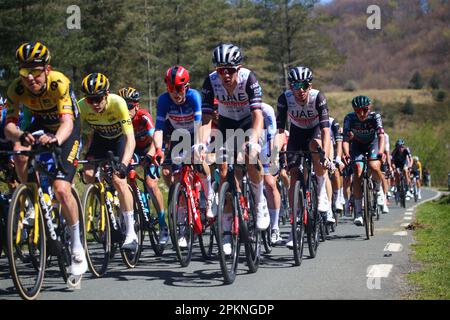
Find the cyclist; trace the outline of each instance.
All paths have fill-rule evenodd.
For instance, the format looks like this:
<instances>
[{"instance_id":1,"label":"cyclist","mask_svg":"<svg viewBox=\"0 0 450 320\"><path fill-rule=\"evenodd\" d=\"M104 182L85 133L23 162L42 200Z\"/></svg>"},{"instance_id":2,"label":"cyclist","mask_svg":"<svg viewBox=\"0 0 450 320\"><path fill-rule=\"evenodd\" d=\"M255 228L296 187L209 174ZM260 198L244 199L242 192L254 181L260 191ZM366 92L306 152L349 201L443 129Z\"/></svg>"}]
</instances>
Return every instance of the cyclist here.
<instances>
[{"instance_id":1,"label":"cyclist","mask_svg":"<svg viewBox=\"0 0 450 320\"><path fill-rule=\"evenodd\" d=\"M416 177L417 195L418 199L421 200L421 190L422 170L422 165L420 161L418 156L414 156L413 159L413 163L411 167L411 174Z\"/></svg>"},{"instance_id":2,"label":"cyclist","mask_svg":"<svg viewBox=\"0 0 450 320\"><path fill-rule=\"evenodd\" d=\"M126 228L126 237L122 247L123 250L136 251L138 246L137 237L134 227L133 197L131 192L128 187L127 180L128 166L132 158L136 145L132 123L125 100L121 97L115 94L110 93L109 89L110 85L109 81L105 75L100 73L91 73L84 78L82 82L82 90L86 96L79 101L83 131L87 133L88 141L85 146L88 150L86 155L86 159L102 159L108 151L112 151L115 156L119 157L120 162L112 178L113 185L118 194L121 208ZM84 175L86 183L94 183L94 166L89 164L84 166Z\"/></svg>"},{"instance_id":3,"label":"cyclist","mask_svg":"<svg viewBox=\"0 0 450 320\"><path fill-rule=\"evenodd\" d=\"M149 160L151 159L153 135L155 130L152 117L146 110L140 108L140 93L134 88L130 87L126 87L119 90L119 95L126 101L130 117L132 121L136 143L136 147L134 151L138 156L147 156ZM166 245L169 235L165 217L163 197L157 183L157 179L152 179L149 171L154 171L155 167L152 165L145 170L145 184L150 193L154 205L158 213L158 220L160 227L159 243L162 245Z\"/></svg>"},{"instance_id":4,"label":"cyclist","mask_svg":"<svg viewBox=\"0 0 450 320\"><path fill-rule=\"evenodd\" d=\"M246 141L242 145L242 150L236 150L236 144L233 150L228 150L220 145L223 159L216 158L220 173L220 186L224 182L227 176L227 159L233 151L241 151L245 153L245 160L247 167L252 191L255 196L256 212L256 227L261 230L266 230L270 223L270 218L267 206L267 201L263 193L263 181L259 164L257 164L257 154L261 151L258 142L263 130L264 121L261 109L262 97L262 90L254 72L242 66L243 55L240 48L233 44L227 44L221 43L213 50L213 62L216 67L214 72L210 73L203 83L202 93L203 99L202 109L204 116L203 120L204 128L202 141L206 141L211 130L211 118L213 111L214 98L217 98L219 118L218 122L219 130L225 146L226 131L234 130L235 135L228 137L230 142L240 138L236 133L242 130L248 135ZM224 239L224 252L228 255L231 251L231 236L227 235ZM226 213L224 220L224 230L228 231L231 226L231 214Z\"/></svg>"},{"instance_id":5,"label":"cyclist","mask_svg":"<svg viewBox=\"0 0 450 320\"><path fill-rule=\"evenodd\" d=\"M195 155L206 148L205 145L199 144L200 138L196 131L201 125L202 112L201 105L201 96L198 91L190 87L188 70L181 66L172 66L166 71L165 78L165 83L167 87L167 92L163 93L158 99L157 106L156 126L154 136L154 144L155 152L153 156L154 162L158 165L162 164L165 156L162 150L163 136L167 130L166 121L167 119L174 130L171 137L170 147L167 158L171 159L181 154L177 150L180 146L184 146L185 135L182 133L187 133L188 141L187 145L180 150L191 154L191 147ZM211 179L209 166L201 159L197 159L201 161L201 165L195 164L196 168L201 178L207 200L206 215L209 219L213 217L212 206L214 195L211 183ZM167 171L166 180L170 184L169 178L174 174L179 173L180 166L172 163L171 169ZM184 236L180 236L179 241L179 247L187 247L187 242ZM177 140L177 135L182 135ZM178 178L178 174L173 177Z\"/></svg>"},{"instance_id":6,"label":"cyclist","mask_svg":"<svg viewBox=\"0 0 450 320\"><path fill-rule=\"evenodd\" d=\"M388 213L389 212L388 203L388 199L391 195L390 186L390 179L388 178L390 175L392 165L391 161L390 144L389 140L389 136L385 131L384 135L385 139L385 147L384 152L385 156L385 160L383 163L381 168L383 173L383 178L384 190L387 190L382 212L384 213Z\"/></svg>"},{"instance_id":7,"label":"cyclist","mask_svg":"<svg viewBox=\"0 0 450 320\"><path fill-rule=\"evenodd\" d=\"M327 213L327 221L333 222L334 218L329 211L330 202L328 198L326 187L326 181L328 177L327 171L330 164L330 146L331 146L328 109L326 98L322 92L312 88L313 75L310 68L302 66L291 68L288 75L290 88L281 94L278 99L278 106L277 127L281 133L285 130L288 115L291 121L290 130L290 136L295 138L289 139L287 151L316 151L319 145L325 153L325 161L321 164L319 155L315 153L312 154L312 160L318 183L318 210L322 213ZM297 162L299 159L292 154L288 154L287 161L291 177L296 177L298 168ZM293 208L293 199L296 180L291 178L290 184L289 197L290 207ZM292 241L290 238L286 244L290 249L292 246Z\"/></svg>"},{"instance_id":8,"label":"cyclist","mask_svg":"<svg viewBox=\"0 0 450 320\"><path fill-rule=\"evenodd\" d=\"M399 138L396 143L395 148L392 153L393 167L394 172L395 176L396 185L399 185L400 177L399 170L401 170L406 177L407 185L411 187L411 181L409 173L409 169L411 168L412 164L412 158L410 150L406 147L404 139ZM406 199L409 201L412 195L408 188L406 195Z\"/></svg>"},{"instance_id":9,"label":"cyclist","mask_svg":"<svg viewBox=\"0 0 450 320\"><path fill-rule=\"evenodd\" d=\"M352 105L354 112L348 113L344 119L344 128L343 132L344 138L343 145L344 161L347 165L349 159L355 161L353 181L353 192L355 200L355 216L354 223L358 226L363 226L362 207L362 192L361 188L362 172L363 167L360 163L365 153L369 151L369 158L383 160L384 154L384 131L380 114L371 111L371 100L366 96L358 96L352 99ZM381 172L381 165L380 161L370 161L369 164L373 179L377 182L379 188L377 202L380 206L384 204L384 193L381 187L383 176Z\"/></svg>"},{"instance_id":10,"label":"cyclist","mask_svg":"<svg viewBox=\"0 0 450 320\"><path fill-rule=\"evenodd\" d=\"M4 156L0 155L0 167L6 169L6 179L8 186L8 191L11 195L15 188L18 184L17 177L15 173L14 162L12 156ZM0 94L0 150L9 151L13 151L13 146L12 142L5 138L4 130L6 122L7 110L5 107L6 101Z\"/></svg>"},{"instance_id":11,"label":"cyclist","mask_svg":"<svg viewBox=\"0 0 450 320\"><path fill-rule=\"evenodd\" d=\"M84 250L80 240L80 235L77 206L76 201L71 191L71 186L76 170L73 162L78 155L80 142L80 123L78 106L72 89L70 80L63 74L50 68L50 53L48 48L40 42L29 42L21 45L16 52L16 57L19 67L20 77L14 80L10 85L7 92L7 116L5 130L5 134L8 139L14 142L14 150L30 150L30 145L38 142L43 145L58 143L62 150L61 154L62 166L65 172L59 172L53 184L53 188L56 198L61 205L63 215L70 227L72 256L71 273L77 276L87 271L87 262ZM27 182L27 165L28 157L24 156L14 157L16 172L21 182ZM18 126L20 109L21 104L34 116L34 121L26 125L23 132ZM37 140L29 133L43 129L44 133Z\"/></svg>"}]
</instances>

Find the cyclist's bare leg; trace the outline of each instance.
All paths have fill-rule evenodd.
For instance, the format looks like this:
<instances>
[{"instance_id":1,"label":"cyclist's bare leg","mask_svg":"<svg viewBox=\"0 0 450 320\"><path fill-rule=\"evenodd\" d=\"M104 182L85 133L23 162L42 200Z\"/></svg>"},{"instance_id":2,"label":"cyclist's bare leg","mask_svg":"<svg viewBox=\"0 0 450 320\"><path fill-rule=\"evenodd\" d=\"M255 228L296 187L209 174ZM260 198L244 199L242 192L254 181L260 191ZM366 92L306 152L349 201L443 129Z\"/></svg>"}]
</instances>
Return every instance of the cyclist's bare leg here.
<instances>
[{"instance_id":1,"label":"cyclist's bare leg","mask_svg":"<svg viewBox=\"0 0 450 320\"><path fill-rule=\"evenodd\" d=\"M162 170L163 179L167 187L170 188L171 184L172 186L173 181L171 173L171 170L169 166L164 166L163 165Z\"/></svg>"},{"instance_id":2,"label":"cyclist's bare leg","mask_svg":"<svg viewBox=\"0 0 450 320\"><path fill-rule=\"evenodd\" d=\"M159 212L164 211L164 205L163 196L159 188L157 183L159 179L153 179L149 176L145 177L145 182L151 197L153 203L158 213Z\"/></svg>"},{"instance_id":3,"label":"cyclist's bare leg","mask_svg":"<svg viewBox=\"0 0 450 320\"><path fill-rule=\"evenodd\" d=\"M312 153L312 157L314 170L316 174L318 187L317 185L318 200L319 199L318 203L318 207L319 211L326 212L329 210L324 207L320 208L321 205L321 197L327 197L327 202L322 202L324 204L328 203L328 206L330 206L331 201L330 201L332 193L331 189L331 185L328 180L328 170L323 167L320 161L320 156L316 153ZM312 152L317 150L317 146L322 147L322 141L318 139L313 139L310 143L309 147Z\"/></svg>"},{"instance_id":4,"label":"cyclist's bare leg","mask_svg":"<svg viewBox=\"0 0 450 320\"><path fill-rule=\"evenodd\" d=\"M13 157L15 164L15 168L17 175L19 179L22 183L27 181L27 168L28 158L30 157L21 155L19 156L15 156ZM22 146L20 142L15 142L13 148L14 151L18 151L31 150L31 147L26 147Z\"/></svg>"},{"instance_id":5,"label":"cyclist's bare leg","mask_svg":"<svg viewBox=\"0 0 450 320\"><path fill-rule=\"evenodd\" d=\"M79 219L78 207L75 199L71 191L71 183L67 181L61 180L55 180L53 184L53 190L55 194L56 198L61 205L62 213L67 223L71 226L77 223Z\"/></svg>"},{"instance_id":6,"label":"cyclist's bare leg","mask_svg":"<svg viewBox=\"0 0 450 320\"><path fill-rule=\"evenodd\" d=\"M282 182L285 187L289 187L290 183L289 181L290 179L287 173L287 170L283 169L281 169L280 172L279 178L283 179L282 180Z\"/></svg>"}]
</instances>

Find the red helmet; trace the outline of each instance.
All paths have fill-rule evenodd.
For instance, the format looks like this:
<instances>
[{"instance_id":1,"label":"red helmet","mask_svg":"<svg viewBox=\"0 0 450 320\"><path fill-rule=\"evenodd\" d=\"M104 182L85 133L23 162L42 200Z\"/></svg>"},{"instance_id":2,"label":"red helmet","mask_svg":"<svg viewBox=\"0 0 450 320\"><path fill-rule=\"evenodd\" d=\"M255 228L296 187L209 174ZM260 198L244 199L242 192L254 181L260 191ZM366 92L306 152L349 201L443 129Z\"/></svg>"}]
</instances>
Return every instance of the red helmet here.
<instances>
[{"instance_id":1,"label":"red helmet","mask_svg":"<svg viewBox=\"0 0 450 320\"><path fill-rule=\"evenodd\" d=\"M173 66L168 69L165 76L165 82L167 86L167 90L171 92L175 90L178 92L184 92L187 87L188 87L189 83L189 74L187 70L183 67L181 66Z\"/></svg>"}]
</instances>

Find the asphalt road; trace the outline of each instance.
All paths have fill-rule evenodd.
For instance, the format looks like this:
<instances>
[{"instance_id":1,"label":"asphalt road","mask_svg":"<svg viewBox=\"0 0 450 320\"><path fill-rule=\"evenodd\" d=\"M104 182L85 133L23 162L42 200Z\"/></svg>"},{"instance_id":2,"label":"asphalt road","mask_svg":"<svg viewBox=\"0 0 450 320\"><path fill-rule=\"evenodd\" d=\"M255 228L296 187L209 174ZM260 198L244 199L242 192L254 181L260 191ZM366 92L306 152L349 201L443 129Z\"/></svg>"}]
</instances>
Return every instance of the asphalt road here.
<instances>
[{"instance_id":1,"label":"asphalt road","mask_svg":"<svg viewBox=\"0 0 450 320\"><path fill-rule=\"evenodd\" d=\"M375 226L375 236L369 240L365 240L364 228L353 225L352 219L343 217L336 231L329 236L326 242L320 243L316 258L309 260L307 247L301 267L294 266L293 253L285 247L275 247L270 255L265 255L257 273L249 274L243 256L234 285L224 285L218 261L204 262L199 249L195 246L193 257L189 266L185 268L180 267L174 251L167 249L162 257L155 257L147 238L140 264L134 269L126 269L118 253L112 261L109 270L104 278L95 279L89 274L83 279L80 290L68 290L54 266L47 272L43 287L38 299L43 300L65 299L108 300L120 299L143 300L183 300L187 299L206 300L225 300L320 299L372 299L381 300L400 299L405 285L403 275L411 270L411 264L409 259L410 245L413 241L410 231L405 229L405 225L414 221L414 211L410 209L416 204L412 200L407 203L407 209L400 209L394 204L390 204L390 213L382 216ZM0 259L0 300L15 300L20 299L10 278L7 263L7 258L3 255ZM435 191L424 189L422 193L423 201L436 195ZM287 225L281 228L283 237L287 238L289 229Z\"/></svg>"}]
</instances>

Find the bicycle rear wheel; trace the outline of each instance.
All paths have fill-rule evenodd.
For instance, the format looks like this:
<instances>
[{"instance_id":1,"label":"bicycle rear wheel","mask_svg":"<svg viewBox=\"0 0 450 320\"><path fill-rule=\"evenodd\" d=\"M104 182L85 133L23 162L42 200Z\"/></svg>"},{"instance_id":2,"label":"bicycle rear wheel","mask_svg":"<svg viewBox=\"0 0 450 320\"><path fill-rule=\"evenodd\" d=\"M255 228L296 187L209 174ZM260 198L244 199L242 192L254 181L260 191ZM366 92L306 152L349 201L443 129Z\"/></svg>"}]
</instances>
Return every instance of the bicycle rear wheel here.
<instances>
[{"instance_id":1,"label":"bicycle rear wheel","mask_svg":"<svg viewBox=\"0 0 450 320\"><path fill-rule=\"evenodd\" d=\"M34 300L38 295L42 286L46 265L46 238L44 220L39 204L35 204L32 189L27 185L21 184L14 192L8 214L7 227L7 253L10 269L11 276L15 286L20 296L25 300Z\"/></svg>"},{"instance_id":2,"label":"bicycle rear wheel","mask_svg":"<svg viewBox=\"0 0 450 320\"><path fill-rule=\"evenodd\" d=\"M257 229L256 222L257 219L256 214L256 208L253 196L249 185L245 185L243 189L243 195L246 202L245 209L242 205L244 203L240 203L240 209L243 214L244 209L248 211L248 220L246 220L244 216L240 214L240 222L242 227L240 228L241 234L242 240L243 238L246 257L248 268L250 273L254 273L258 270L260 261L261 245L262 240L261 237L261 231Z\"/></svg>"},{"instance_id":3,"label":"bicycle rear wheel","mask_svg":"<svg viewBox=\"0 0 450 320\"><path fill-rule=\"evenodd\" d=\"M159 223L157 214L156 209L152 210L152 201L150 193L146 192L145 195L146 195L147 207L149 211L148 214L148 222L147 229L151 245L152 248L156 256L162 256L166 246L164 243L164 245L160 244L160 240L161 227ZM144 234L143 241L144 241L145 236Z\"/></svg>"},{"instance_id":4,"label":"bicycle rear wheel","mask_svg":"<svg viewBox=\"0 0 450 320\"><path fill-rule=\"evenodd\" d=\"M85 248L89 269L95 277L102 277L106 272L110 258L111 242L111 233L109 217L106 207L106 205L102 205L101 195L96 185L92 184L87 187L83 197L84 219Z\"/></svg>"},{"instance_id":5,"label":"bicycle rear wheel","mask_svg":"<svg viewBox=\"0 0 450 320\"><path fill-rule=\"evenodd\" d=\"M294 257L295 265L297 266L301 265L302 260L303 256L304 240L304 232L305 230L304 219L303 219L306 208L304 207L303 198L304 200L302 187L300 181L297 181L295 185L294 194L293 205L292 234Z\"/></svg>"},{"instance_id":6,"label":"bicycle rear wheel","mask_svg":"<svg viewBox=\"0 0 450 320\"><path fill-rule=\"evenodd\" d=\"M218 246L219 258L223 277L226 284L230 284L234 282L237 270L240 247L239 222L237 215L238 205L237 200L234 196L229 182L223 182L219 195L219 203L215 229L215 233ZM225 254L223 247L224 245L224 240L231 244L231 254ZM225 213L225 207L231 208L231 213Z\"/></svg>"},{"instance_id":7,"label":"bicycle rear wheel","mask_svg":"<svg viewBox=\"0 0 450 320\"><path fill-rule=\"evenodd\" d=\"M121 249L120 251L122 258L123 262L125 263L128 268L134 268L137 264L141 255L142 245L144 236L143 215L144 215L140 200L138 198L137 194L129 184L128 186L130 191L133 197L133 202L134 224L134 229L136 234L138 238L137 242L138 244L136 252ZM121 216L123 219L123 214Z\"/></svg>"},{"instance_id":8,"label":"bicycle rear wheel","mask_svg":"<svg viewBox=\"0 0 450 320\"><path fill-rule=\"evenodd\" d=\"M173 243L180 265L184 267L189 265L191 259L194 236L193 228L189 223L188 214L189 216L188 197L186 191L183 185L179 182L175 185L170 206L170 214L172 218L168 221L172 222L170 227L172 235Z\"/></svg>"},{"instance_id":9,"label":"bicycle rear wheel","mask_svg":"<svg viewBox=\"0 0 450 320\"><path fill-rule=\"evenodd\" d=\"M364 198L363 196L364 202L364 207L363 216L366 235L366 239L367 241L370 237L370 226L371 212L370 208L371 204L370 199L370 192L367 179L365 177L363 180L363 186Z\"/></svg>"}]
</instances>

